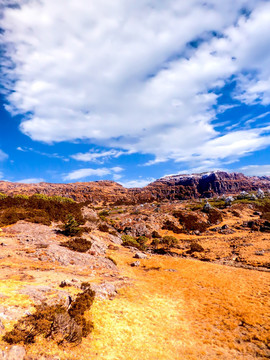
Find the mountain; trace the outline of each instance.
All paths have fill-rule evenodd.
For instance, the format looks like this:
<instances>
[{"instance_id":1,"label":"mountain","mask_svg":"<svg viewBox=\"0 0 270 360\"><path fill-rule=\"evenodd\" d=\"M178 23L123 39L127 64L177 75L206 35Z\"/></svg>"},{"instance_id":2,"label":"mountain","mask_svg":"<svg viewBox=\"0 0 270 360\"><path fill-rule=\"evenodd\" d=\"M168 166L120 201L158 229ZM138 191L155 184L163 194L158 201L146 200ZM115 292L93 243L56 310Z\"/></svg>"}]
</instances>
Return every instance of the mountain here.
<instances>
[{"instance_id":1,"label":"mountain","mask_svg":"<svg viewBox=\"0 0 270 360\"><path fill-rule=\"evenodd\" d=\"M270 190L270 177L266 176L261 177L253 176L254 177L246 176L241 173L230 173L222 171L207 172L209 173L178 175L166 176L151 183L143 188L136 188L128 189L115 182L106 180L90 182L81 182L65 184L59 184L47 183L29 184L15 183L4 181L0 181L0 192L10 195L23 194L32 195L38 193L50 196L56 195L69 197L77 201L90 201L96 203L103 202L119 204L128 203L130 204L164 200L164 199L175 200L210 197L224 194L231 195L244 191L255 191L260 188L263 190Z\"/></svg>"}]
</instances>

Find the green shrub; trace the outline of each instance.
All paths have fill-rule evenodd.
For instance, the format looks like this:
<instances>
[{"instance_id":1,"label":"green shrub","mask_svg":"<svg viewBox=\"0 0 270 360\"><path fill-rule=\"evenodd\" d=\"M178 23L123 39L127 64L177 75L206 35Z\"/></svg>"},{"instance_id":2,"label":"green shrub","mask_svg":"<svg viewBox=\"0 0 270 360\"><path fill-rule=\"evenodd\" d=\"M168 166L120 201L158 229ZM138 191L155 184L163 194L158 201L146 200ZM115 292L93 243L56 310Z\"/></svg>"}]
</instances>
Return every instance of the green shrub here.
<instances>
[{"instance_id":1,"label":"green shrub","mask_svg":"<svg viewBox=\"0 0 270 360\"><path fill-rule=\"evenodd\" d=\"M164 236L160 241L161 244L165 245L166 248L169 248L174 246L178 244L178 240L173 236Z\"/></svg>"},{"instance_id":2,"label":"green shrub","mask_svg":"<svg viewBox=\"0 0 270 360\"><path fill-rule=\"evenodd\" d=\"M123 235L122 238L123 243L121 244L124 246L128 246L135 247L139 249L140 249L140 245L136 240L135 238L129 235Z\"/></svg>"},{"instance_id":3,"label":"green shrub","mask_svg":"<svg viewBox=\"0 0 270 360\"><path fill-rule=\"evenodd\" d=\"M160 243L160 238L154 238L151 243L151 245L155 247L156 249Z\"/></svg>"},{"instance_id":4,"label":"green shrub","mask_svg":"<svg viewBox=\"0 0 270 360\"><path fill-rule=\"evenodd\" d=\"M137 243L141 246L140 247L141 250L145 250L146 249L146 245L149 239L145 236L140 236L136 239Z\"/></svg>"},{"instance_id":5,"label":"green shrub","mask_svg":"<svg viewBox=\"0 0 270 360\"><path fill-rule=\"evenodd\" d=\"M3 193L0 193L0 200L8 198L7 197L7 195Z\"/></svg>"},{"instance_id":6,"label":"green shrub","mask_svg":"<svg viewBox=\"0 0 270 360\"><path fill-rule=\"evenodd\" d=\"M65 223L62 228L62 233L67 236L72 236L79 235L82 233L83 229L79 227L79 225L77 221L75 219L71 214L69 214Z\"/></svg>"}]
</instances>

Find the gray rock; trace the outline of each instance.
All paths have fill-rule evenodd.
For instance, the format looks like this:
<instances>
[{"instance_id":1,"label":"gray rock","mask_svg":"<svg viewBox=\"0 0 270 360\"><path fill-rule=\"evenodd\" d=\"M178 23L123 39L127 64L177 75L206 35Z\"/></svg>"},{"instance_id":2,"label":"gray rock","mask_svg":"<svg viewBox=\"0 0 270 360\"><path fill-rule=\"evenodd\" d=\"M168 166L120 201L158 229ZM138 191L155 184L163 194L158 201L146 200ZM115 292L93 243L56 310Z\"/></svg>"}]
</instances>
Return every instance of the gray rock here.
<instances>
[{"instance_id":1,"label":"gray rock","mask_svg":"<svg viewBox=\"0 0 270 360\"><path fill-rule=\"evenodd\" d=\"M7 356L8 356L6 352L1 350L0 348L0 360L7 360L8 359Z\"/></svg>"},{"instance_id":2,"label":"gray rock","mask_svg":"<svg viewBox=\"0 0 270 360\"><path fill-rule=\"evenodd\" d=\"M139 259L147 259L147 255L141 252L137 252L134 256L134 258Z\"/></svg>"},{"instance_id":3,"label":"gray rock","mask_svg":"<svg viewBox=\"0 0 270 360\"><path fill-rule=\"evenodd\" d=\"M23 360L26 354L26 351L24 347L17 345L15 345L11 347L8 353L8 355L7 360Z\"/></svg>"},{"instance_id":4,"label":"gray rock","mask_svg":"<svg viewBox=\"0 0 270 360\"><path fill-rule=\"evenodd\" d=\"M111 283L107 282L105 282L101 284L91 284L91 289L95 291L96 293L96 297L100 298L101 299L112 298L116 296L117 295L117 291L115 285Z\"/></svg>"},{"instance_id":5,"label":"gray rock","mask_svg":"<svg viewBox=\"0 0 270 360\"><path fill-rule=\"evenodd\" d=\"M208 212L212 207L209 203L208 201L207 201L204 206L203 209L203 211Z\"/></svg>"},{"instance_id":6,"label":"gray rock","mask_svg":"<svg viewBox=\"0 0 270 360\"><path fill-rule=\"evenodd\" d=\"M110 234L110 238L113 243L119 245L121 245L123 242L121 238L117 236Z\"/></svg>"},{"instance_id":7,"label":"gray rock","mask_svg":"<svg viewBox=\"0 0 270 360\"><path fill-rule=\"evenodd\" d=\"M136 261L132 263L131 264L132 267L136 267L140 266L140 261Z\"/></svg>"},{"instance_id":8,"label":"gray rock","mask_svg":"<svg viewBox=\"0 0 270 360\"><path fill-rule=\"evenodd\" d=\"M2 322L0 318L0 334L2 334L4 332L5 328L5 327Z\"/></svg>"}]
</instances>

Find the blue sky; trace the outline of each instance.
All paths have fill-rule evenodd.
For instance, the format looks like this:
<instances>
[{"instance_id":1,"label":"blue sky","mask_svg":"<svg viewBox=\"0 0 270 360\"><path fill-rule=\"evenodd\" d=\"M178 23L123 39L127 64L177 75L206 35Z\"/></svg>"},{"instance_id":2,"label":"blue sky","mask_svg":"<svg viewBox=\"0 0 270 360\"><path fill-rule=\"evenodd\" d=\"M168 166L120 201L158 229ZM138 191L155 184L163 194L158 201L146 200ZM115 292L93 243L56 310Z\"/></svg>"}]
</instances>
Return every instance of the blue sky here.
<instances>
[{"instance_id":1,"label":"blue sky","mask_svg":"<svg viewBox=\"0 0 270 360\"><path fill-rule=\"evenodd\" d=\"M270 1L250 0L205 1L147 0L130 1L126 0L102 0L98 2L89 0L2 0L0 7L1 90L0 101L0 176L2 180L26 182L69 182L108 179L117 181L126 186L142 186L156 179L169 174L200 172L219 169L242 172L248 175L270 175L269 149L270 145Z\"/></svg>"}]
</instances>

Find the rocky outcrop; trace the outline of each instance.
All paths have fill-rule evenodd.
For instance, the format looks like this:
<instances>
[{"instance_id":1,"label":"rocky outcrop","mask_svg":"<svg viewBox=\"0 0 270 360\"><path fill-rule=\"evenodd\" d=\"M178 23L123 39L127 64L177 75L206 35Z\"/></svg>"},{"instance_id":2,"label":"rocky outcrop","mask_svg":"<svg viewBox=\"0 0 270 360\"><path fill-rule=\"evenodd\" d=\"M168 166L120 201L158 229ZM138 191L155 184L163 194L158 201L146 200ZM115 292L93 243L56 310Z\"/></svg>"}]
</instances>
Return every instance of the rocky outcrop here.
<instances>
[{"instance_id":1,"label":"rocky outcrop","mask_svg":"<svg viewBox=\"0 0 270 360\"><path fill-rule=\"evenodd\" d=\"M66 184L53 184L49 183L29 184L25 184L0 181L0 192L11 195L22 194L32 195L37 193L51 196L58 195L68 197L80 202L87 201L94 203L133 204L164 200L178 200L194 198L202 198L225 194L231 195L238 194L242 191L256 191L259 189L266 191L270 189L270 177L249 177L239 173L231 173L219 171L200 174L168 176L155 181L143 188L126 189L121 185L112 181L81 182Z\"/></svg>"}]
</instances>

